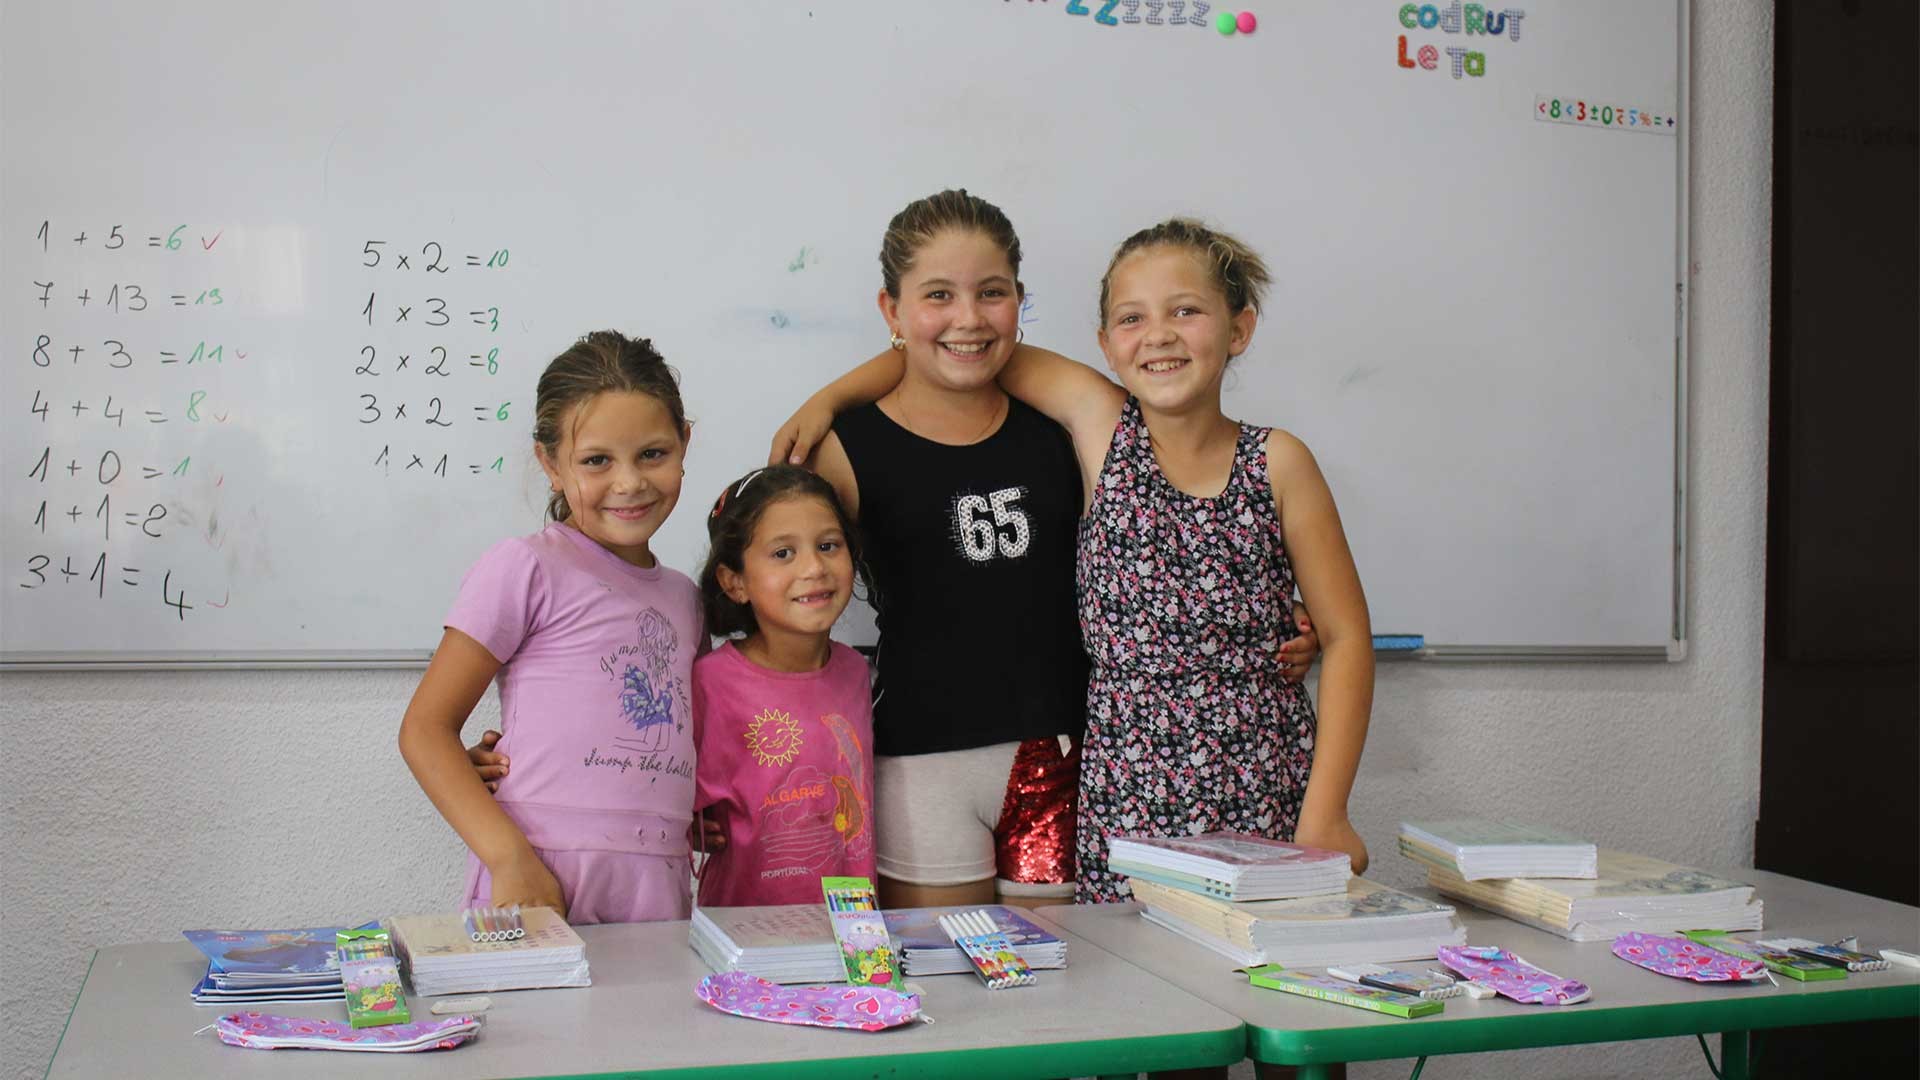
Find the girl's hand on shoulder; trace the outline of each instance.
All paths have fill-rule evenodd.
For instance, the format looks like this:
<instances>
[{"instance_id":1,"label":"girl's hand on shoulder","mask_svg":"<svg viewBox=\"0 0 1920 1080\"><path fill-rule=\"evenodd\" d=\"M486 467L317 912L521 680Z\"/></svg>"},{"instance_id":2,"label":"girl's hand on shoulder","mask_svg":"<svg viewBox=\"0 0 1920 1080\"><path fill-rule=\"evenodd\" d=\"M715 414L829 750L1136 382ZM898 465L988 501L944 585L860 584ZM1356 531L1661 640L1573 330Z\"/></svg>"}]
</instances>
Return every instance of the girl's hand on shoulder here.
<instances>
[{"instance_id":1,"label":"girl's hand on shoulder","mask_svg":"<svg viewBox=\"0 0 1920 1080\"><path fill-rule=\"evenodd\" d=\"M502 737L502 732L490 729L484 732L477 743L467 748L467 756L490 792L497 792L499 781L508 774L509 760L506 755L496 752L494 748Z\"/></svg>"},{"instance_id":2,"label":"girl's hand on shoulder","mask_svg":"<svg viewBox=\"0 0 1920 1080\"><path fill-rule=\"evenodd\" d=\"M551 907L564 918L568 912L563 891L557 879L538 857L529 850L522 855L499 867L490 867L491 885L491 903L496 906L518 905Z\"/></svg>"},{"instance_id":3,"label":"girl's hand on shoulder","mask_svg":"<svg viewBox=\"0 0 1920 1080\"><path fill-rule=\"evenodd\" d=\"M1296 601L1293 605L1293 615L1298 631L1297 635L1282 644L1278 653L1282 679L1287 682L1296 683L1303 681L1320 654L1319 637L1313 626L1308 610L1304 605Z\"/></svg>"},{"instance_id":4,"label":"girl's hand on shoulder","mask_svg":"<svg viewBox=\"0 0 1920 1080\"><path fill-rule=\"evenodd\" d=\"M1350 856L1352 872L1355 876L1363 874L1369 864L1369 857L1365 844L1346 816L1316 820L1303 812L1294 837L1294 843L1344 852Z\"/></svg>"},{"instance_id":5,"label":"girl's hand on shoulder","mask_svg":"<svg viewBox=\"0 0 1920 1080\"><path fill-rule=\"evenodd\" d=\"M836 413L829 407L810 398L776 431L771 444L767 464L783 464L804 465L820 442L831 429Z\"/></svg>"}]
</instances>

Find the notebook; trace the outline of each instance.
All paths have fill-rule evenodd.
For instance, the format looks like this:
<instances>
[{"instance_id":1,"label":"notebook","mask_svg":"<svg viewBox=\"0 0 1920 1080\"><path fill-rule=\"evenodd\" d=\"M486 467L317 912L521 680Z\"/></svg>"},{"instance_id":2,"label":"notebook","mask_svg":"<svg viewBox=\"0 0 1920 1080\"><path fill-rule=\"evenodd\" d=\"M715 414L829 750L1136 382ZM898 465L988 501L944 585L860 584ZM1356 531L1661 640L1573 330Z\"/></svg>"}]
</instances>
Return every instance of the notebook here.
<instances>
[{"instance_id":1,"label":"notebook","mask_svg":"<svg viewBox=\"0 0 1920 1080\"><path fill-rule=\"evenodd\" d=\"M1466 881L1514 877L1591 878L1597 877L1597 848L1592 842L1547 827L1472 819L1402 822L1399 840L1401 852L1427 865L1451 870Z\"/></svg>"},{"instance_id":2,"label":"notebook","mask_svg":"<svg viewBox=\"0 0 1920 1080\"><path fill-rule=\"evenodd\" d=\"M1244 833L1214 832L1182 837L1115 837L1110 840L1109 865L1115 872L1234 901L1270 899L1342 893L1351 874L1350 857L1345 853L1292 844Z\"/></svg>"},{"instance_id":3,"label":"notebook","mask_svg":"<svg viewBox=\"0 0 1920 1080\"><path fill-rule=\"evenodd\" d=\"M590 968L585 953L585 943L557 913L546 906L521 909L525 937L506 941L473 941L462 912L397 917L388 921L395 944L405 962L414 993L420 996L555 987L591 986Z\"/></svg>"},{"instance_id":4,"label":"notebook","mask_svg":"<svg viewBox=\"0 0 1920 1080\"><path fill-rule=\"evenodd\" d=\"M886 925L907 977L973 972L973 966L937 923L940 916L976 911L986 911L998 930L1007 935L1016 953L1032 969L1055 969L1067 967L1067 944L1013 910L1000 905L897 909L884 912Z\"/></svg>"},{"instance_id":5,"label":"notebook","mask_svg":"<svg viewBox=\"0 0 1920 1080\"><path fill-rule=\"evenodd\" d=\"M1291 968L1362 962L1379 962L1430 958L1441 944L1464 944L1465 932L1452 907L1407 894L1360 878L1352 878L1342 895L1233 903L1139 879L1130 879L1134 894L1152 921L1244 962L1272 962Z\"/></svg>"},{"instance_id":6,"label":"notebook","mask_svg":"<svg viewBox=\"0 0 1920 1080\"><path fill-rule=\"evenodd\" d=\"M1590 879L1521 878L1469 881L1450 870L1429 865L1428 883L1442 894L1575 941L1609 941L1624 932L1672 933L1687 930L1752 930L1762 928L1763 903L1754 899L1752 886L1695 869L1644 856L1601 849L1597 858L1598 877Z\"/></svg>"},{"instance_id":7,"label":"notebook","mask_svg":"<svg viewBox=\"0 0 1920 1080\"><path fill-rule=\"evenodd\" d=\"M825 905L815 904L727 907L700 906L693 911L689 942L701 959L714 971L741 971L778 983L842 983L847 979Z\"/></svg>"},{"instance_id":8,"label":"notebook","mask_svg":"<svg viewBox=\"0 0 1920 1080\"><path fill-rule=\"evenodd\" d=\"M270 930L184 930L183 935L209 959L206 974L190 991L195 1004L223 1006L245 1004L341 999L344 994L334 938L344 927L323 927ZM370 922L360 929L378 925Z\"/></svg>"}]
</instances>

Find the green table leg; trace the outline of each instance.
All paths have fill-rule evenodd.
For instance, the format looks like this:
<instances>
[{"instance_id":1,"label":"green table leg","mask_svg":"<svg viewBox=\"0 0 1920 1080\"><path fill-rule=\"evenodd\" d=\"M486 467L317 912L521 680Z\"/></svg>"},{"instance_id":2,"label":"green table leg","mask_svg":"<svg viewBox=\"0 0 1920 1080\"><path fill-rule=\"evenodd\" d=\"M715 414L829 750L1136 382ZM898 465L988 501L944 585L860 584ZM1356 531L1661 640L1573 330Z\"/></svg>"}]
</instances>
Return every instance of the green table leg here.
<instances>
[{"instance_id":1,"label":"green table leg","mask_svg":"<svg viewBox=\"0 0 1920 1080\"><path fill-rule=\"evenodd\" d=\"M1315 1064L1303 1064L1296 1067L1296 1080L1333 1080L1334 1074L1334 1066L1322 1063Z\"/></svg>"},{"instance_id":2,"label":"green table leg","mask_svg":"<svg viewBox=\"0 0 1920 1080\"><path fill-rule=\"evenodd\" d=\"M1721 1073L1723 1080L1749 1080L1749 1031L1724 1031L1721 1036Z\"/></svg>"}]
</instances>

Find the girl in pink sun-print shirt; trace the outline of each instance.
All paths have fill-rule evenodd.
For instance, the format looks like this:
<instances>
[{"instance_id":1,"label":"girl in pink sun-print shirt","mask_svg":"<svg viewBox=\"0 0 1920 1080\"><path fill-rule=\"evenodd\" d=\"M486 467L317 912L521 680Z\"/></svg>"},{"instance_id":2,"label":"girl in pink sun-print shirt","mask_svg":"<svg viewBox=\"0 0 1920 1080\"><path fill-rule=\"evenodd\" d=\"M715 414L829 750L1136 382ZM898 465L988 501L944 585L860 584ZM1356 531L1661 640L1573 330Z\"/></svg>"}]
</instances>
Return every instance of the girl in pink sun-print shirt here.
<instances>
[{"instance_id":1,"label":"girl in pink sun-print shirt","mask_svg":"<svg viewBox=\"0 0 1920 1080\"><path fill-rule=\"evenodd\" d=\"M693 692L698 764L696 807L724 838L702 872L697 900L718 907L821 902L821 876L875 876L871 694L867 663L857 652L827 636L850 599L859 571L857 540L830 486L812 473L789 465L757 470L724 489L708 520L712 547L700 584L711 632L735 637L694 663Z\"/></svg>"}]
</instances>

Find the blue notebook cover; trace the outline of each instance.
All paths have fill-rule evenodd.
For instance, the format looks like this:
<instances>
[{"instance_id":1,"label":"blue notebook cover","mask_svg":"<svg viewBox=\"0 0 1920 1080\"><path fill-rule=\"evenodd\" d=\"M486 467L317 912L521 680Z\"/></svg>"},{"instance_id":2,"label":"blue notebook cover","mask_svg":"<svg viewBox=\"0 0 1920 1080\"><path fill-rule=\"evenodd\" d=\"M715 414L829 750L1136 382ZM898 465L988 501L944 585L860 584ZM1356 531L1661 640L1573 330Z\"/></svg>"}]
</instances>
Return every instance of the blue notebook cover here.
<instances>
[{"instance_id":1,"label":"blue notebook cover","mask_svg":"<svg viewBox=\"0 0 1920 1080\"><path fill-rule=\"evenodd\" d=\"M310 928L270 930L189 930L182 933L210 960L210 970L223 973L249 973L303 975L321 974L339 971L335 937L344 927ZM377 920L356 929L372 929L378 926Z\"/></svg>"}]
</instances>

